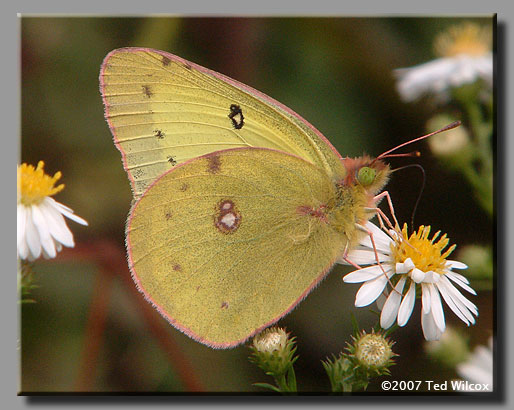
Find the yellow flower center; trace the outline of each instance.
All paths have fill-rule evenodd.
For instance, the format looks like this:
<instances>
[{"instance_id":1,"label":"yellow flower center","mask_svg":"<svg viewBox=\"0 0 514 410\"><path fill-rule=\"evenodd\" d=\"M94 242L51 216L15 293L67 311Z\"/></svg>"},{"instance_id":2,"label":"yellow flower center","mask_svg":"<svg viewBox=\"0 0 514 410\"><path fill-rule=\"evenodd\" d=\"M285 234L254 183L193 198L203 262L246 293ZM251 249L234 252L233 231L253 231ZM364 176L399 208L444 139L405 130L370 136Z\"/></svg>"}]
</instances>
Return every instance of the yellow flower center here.
<instances>
[{"instance_id":1,"label":"yellow flower center","mask_svg":"<svg viewBox=\"0 0 514 410\"><path fill-rule=\"evenodd\" d=\"M56 172L52 178L44 172L44 162L40 160L36 168L32 165L28 165L24 163L19 166L17 171L18 191L18 202L27 205L38 204L42 202L45 197L54 195L64 189L64 184L62 184L55 186L56 183L62 176L61 172Z\"/></svg>"},{"instance_id":2,"label":"yellow flower center","mask_svg":"<svg viewBox=\"0 0 514 410\"><path fill-rule=\"evenodd\" d=\"M481 26L468 22L457 26L452 26L445 32L437 36L434 42L434 51L437 56L442 57L450 57L462 54L477 56L485 55L491 51L492 47L492 29L488 26Z\"/></svg>"},{"instance_id":3,"label":"yellow flower center","mask_svg":"<svg viewBox=\"0 0 514 410\"><path fill-rule=\"evenodd\" d=\"M415 266L423 272L433 271L443 275L446 263L446 259L456 247L455 244L445 251L443 250L447 247L449 240L445 234L436 242L441 232L436 232L430 240L429 237L431 226L422 226L406 240L404 238L408 237L407 225L405 224L400 235L391 246L392 255L396 263L403 263L406 259L411 258Z\"/></svg>"}]
</instances>

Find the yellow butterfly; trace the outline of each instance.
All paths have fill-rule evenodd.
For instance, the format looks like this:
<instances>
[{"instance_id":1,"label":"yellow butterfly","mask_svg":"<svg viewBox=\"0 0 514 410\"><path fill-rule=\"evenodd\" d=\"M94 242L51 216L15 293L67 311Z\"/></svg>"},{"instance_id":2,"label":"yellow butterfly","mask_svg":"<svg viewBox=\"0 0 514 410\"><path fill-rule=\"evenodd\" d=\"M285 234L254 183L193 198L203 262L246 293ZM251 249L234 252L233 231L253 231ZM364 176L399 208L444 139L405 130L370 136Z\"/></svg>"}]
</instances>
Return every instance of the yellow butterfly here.
<instances>
[{"instance_id":1,"label":"yellow butterfly","mask_svg":"<svg viewBox=\"0 0 514 410\"><path fill-rule=\"evenodd\" d=\"M234 347L275 322L294 308L323 278L331 268L366 233L358 228L375 214L377 201L391 171L382 160L369 158L343 158L322 134L292 110L264 94L225 76L165 52L142 48L125 48L112 51L104 60L100 75L100 87L105 107L105 115L132 185L134 200L127 222L126 240L130 270L140 291L171 324L194 339L214 348Z\"/></svg>"}]
</instances>

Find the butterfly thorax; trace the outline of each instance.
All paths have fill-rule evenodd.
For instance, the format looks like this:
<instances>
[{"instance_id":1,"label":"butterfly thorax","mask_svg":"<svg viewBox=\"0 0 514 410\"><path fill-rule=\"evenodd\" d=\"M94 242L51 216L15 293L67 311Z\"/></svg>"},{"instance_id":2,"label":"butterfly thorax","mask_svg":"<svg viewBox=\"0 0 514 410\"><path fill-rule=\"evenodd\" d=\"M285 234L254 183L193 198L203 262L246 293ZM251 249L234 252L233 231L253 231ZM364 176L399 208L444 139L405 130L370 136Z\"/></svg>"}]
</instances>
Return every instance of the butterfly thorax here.
<instances>
[{"instance_id":1,"label":"butterfly thorax","mask_svg":"<svg viewBox=\"0 0 514 410\"><path fill-rule=\"evenodd\" d=\"M347 186L343 184L336 184L336 197L334 203L329 212L328 220L331 227L337 231L345 235L349 241L354 236L355 224L365 219L369 219L365 210L366 205L368 201L367 193L363 187L359 185L353 185Z\"/></svg>"}]
</instances>

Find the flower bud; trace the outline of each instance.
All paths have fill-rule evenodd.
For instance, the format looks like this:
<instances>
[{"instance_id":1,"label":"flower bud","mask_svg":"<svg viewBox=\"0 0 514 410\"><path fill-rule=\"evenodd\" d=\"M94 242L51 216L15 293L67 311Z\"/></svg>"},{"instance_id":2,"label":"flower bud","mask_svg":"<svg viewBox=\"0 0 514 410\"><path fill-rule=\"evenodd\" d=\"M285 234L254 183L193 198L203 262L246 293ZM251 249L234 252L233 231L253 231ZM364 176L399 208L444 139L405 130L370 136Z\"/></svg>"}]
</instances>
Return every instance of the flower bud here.
<instances>
[{"instance_id":1,"label":"flower bud","mask_svg":"<svg viewBox=\"0 0 514 410\"><path fill-rule=\"evenodd\" d=\"M249 359L264 371L273 375L283 375L291 368L296 359L294 353L296 349L294 338L290 338L284 329L277 327L273 327L265 330L254 337L252 346L253 354Z\"/></svg>"},{"instance_id":2,"label":"flower bud","mask_svg":"<svg viewBox=\"0 0 514 410\"><path fill-rule=\"evenodd\" d=\"M256 350L263 353L272 353L275 351L279 351L283 350L288 340L287 335L283 328L273 327L265 330L253 338L253 345Z\"/></svg>"},{"instance_id":3,"label":"flower bud","mask_svg":"<svg viewBox=\"0 0 514 410\"><path fill-rule=\"evenodd\" d=\"M359 337L354 340L354 356L358 364L362 367L369 370L380 370L388 367L392 363L391 360L394 354L391 348L393 344L381 334L372 332L371 334L362 333Z\"/></svg>"}]
</instances>

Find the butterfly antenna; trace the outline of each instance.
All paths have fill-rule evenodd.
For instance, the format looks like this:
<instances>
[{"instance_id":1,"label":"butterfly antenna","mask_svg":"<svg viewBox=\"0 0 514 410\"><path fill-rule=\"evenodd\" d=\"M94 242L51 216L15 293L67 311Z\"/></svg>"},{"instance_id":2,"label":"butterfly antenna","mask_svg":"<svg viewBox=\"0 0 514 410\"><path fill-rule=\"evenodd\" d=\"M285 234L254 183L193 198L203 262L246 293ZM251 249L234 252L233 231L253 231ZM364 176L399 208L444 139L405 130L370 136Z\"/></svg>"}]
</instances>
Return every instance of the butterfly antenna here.
<instances>
[{"instance_id":1,"label":"butterfly antenna","mask_svg":"<svg viewBox=\"0 0 514 410\"><path fill-rule=\"evenodd\" d=\"M415 167L421 170L422 174L422 182L411 216L411 231L414 232L414 220L418 205L419 205L423 191L424 191L426 180L426 174L424 168L419 164L409 164L393 170L391 171L394 172L399 171L407 168L414 167Z\"/></svg>"},{"instance_id":2,"label":"butterfly antenna","mask_svg":"<svg viewBox=\"0 0 514 410\"><path fill-rule=\"evenodd\" d=\"M419 141L440 133L457 127L461 125L461 121L456 121L449 124L442 128L430 133L411 140L401 144L379 155L373 162L377 160L383 159L387 157L400 156L413 156L409 154L405 155L397 155L399 154L390 155L390 153L395 151L405 146Z\"/></svg>"}]
</instances>

